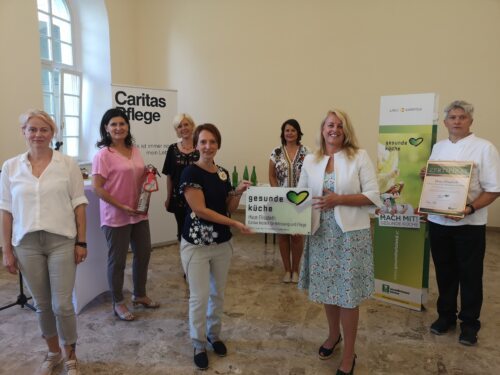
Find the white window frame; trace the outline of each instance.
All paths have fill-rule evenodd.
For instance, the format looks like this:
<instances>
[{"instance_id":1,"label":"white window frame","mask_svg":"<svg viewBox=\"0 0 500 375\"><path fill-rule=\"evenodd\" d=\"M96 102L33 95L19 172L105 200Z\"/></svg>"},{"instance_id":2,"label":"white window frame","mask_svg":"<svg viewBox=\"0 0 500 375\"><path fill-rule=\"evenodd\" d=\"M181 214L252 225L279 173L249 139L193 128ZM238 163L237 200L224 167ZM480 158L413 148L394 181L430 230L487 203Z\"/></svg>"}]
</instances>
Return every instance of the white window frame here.
<instances>
[{"instance_id":1,"label":"white window frame","mask_svg":"<svg viewBox=\"0 0 500 375\"><path fill-rule=\"evenodd\" d=\"M60 149L55 143L56 149L77 159L80 157L82 126L82 73L76 69L76 62L75 57L78 56L75 50L74 38L75 34L73 18L71 14L71 9L67 0L62 0L65 4L69 13L69 21L58 17L52 13L52 0L47 0L49 9L49 12L37 8L37 12L44 14L48 19L48 26L49 34L48 36L50 49L49 56L53 60L44 58L40 55L42 69L51 72L52 81L49 83L53 91L47 92L44 89L42 80L42 89L44 97L47 93L52 96L53 108L46 108L44 99L44 110L52 116L58 127L58 134L54 142L62 142L62 146ZM52 39L53 19L59 19L65 22L69 22L71 31L71 43L59 41L59 43L71 46L73 66L53 61L54 51L54 44ZM64 99L66 94L64 94L64 74L70 74L78 77L79 83L79 91L77 95L70 95L78 98L78 115L68 115L65 108ZM68 117L74 117L78 119L78 130L77 135L67 136L65 120ZM68 139L76 139L76 148L68 149L69 144ZM55 76L57 73L60 78L58 87L56 87Z\"/></svg>"}]
</instances>

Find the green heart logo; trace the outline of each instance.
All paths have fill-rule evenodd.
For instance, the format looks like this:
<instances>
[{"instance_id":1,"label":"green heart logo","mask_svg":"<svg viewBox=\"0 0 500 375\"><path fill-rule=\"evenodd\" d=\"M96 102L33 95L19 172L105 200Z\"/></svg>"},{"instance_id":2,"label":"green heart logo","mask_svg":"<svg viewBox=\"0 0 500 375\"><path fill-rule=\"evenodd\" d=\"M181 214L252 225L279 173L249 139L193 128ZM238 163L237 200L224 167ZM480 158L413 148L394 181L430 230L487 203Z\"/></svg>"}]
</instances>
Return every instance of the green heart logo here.
<instances>
[{"instance_id":1,"label":"green heart logo","mask_svg":"<svg viewBox=\"0 0 500 375\"><path fill-rule=\"evenodd\" d=\"M422 143L423 142L423 138L421 137L417 138L413 138L413 137L409 139L409 143L414 146L416 147Z\"/></svg>"},{"instance_id":2,"label":"green heart logo","mask_svg":"<svg viewBox=\"0 0 500 375\"><path fill-rule=\"evenodd\" d=\"M306 200L309 195L310 194L306 191L302 191L298 193L297 193L293 191L289 191L286 196L288 200L296 205L299 205Z\"/></svg>"}]
</instances>

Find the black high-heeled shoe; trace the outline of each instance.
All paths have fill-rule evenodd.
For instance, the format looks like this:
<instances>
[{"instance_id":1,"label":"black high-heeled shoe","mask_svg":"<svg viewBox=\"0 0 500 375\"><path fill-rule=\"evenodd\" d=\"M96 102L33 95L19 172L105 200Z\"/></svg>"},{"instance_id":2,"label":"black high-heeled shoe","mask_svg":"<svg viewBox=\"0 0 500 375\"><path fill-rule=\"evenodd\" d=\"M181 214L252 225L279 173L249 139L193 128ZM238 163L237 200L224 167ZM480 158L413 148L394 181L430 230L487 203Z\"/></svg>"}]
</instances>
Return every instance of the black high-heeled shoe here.
<instances>
[{"instance_id":1,"label":"black high-heeled shoe","mask_svg":"<svg viewBox=\"0 0 500 375\"><path fill-rule=\"evenodd\" d=\"M342 338L340 334L339 335L338 339L332 348L325 348L322 344L320 347L318 353L319 357L321 360L325 360L331 358L333 354L334 350L339 343L341 342Z\"/></svg>"},{"instance_id":2,"label":"black high-heeled shoe","mask_svg":"<svg viewBox=\"0 0 500 375\"><path fill-rule=\"evenodd\" d=\"M357 356L358 355L354 354L352 366L351 371L347 373L342 371L343 370L337 369L336 375L353 375L354 373L355 364Z\"/></svg>"}]
</instances>

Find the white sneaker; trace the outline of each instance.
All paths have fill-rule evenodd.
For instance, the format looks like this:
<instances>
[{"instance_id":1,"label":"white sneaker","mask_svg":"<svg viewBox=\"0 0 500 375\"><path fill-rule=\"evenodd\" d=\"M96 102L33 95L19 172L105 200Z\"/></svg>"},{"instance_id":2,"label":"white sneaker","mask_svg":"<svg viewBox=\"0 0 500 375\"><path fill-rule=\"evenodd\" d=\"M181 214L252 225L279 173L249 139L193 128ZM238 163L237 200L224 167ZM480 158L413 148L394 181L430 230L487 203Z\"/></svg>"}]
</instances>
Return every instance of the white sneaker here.
<instances>
[{"instance_id":1,"label":"white sneaker","mask_svg":"<svg viewBox=\"0 0 500 375\"><path fill-rule=\"evenodd\" d=\"M64 367L68 375L78 375L80 374L79 367L77 360L68 360L64 362Z\"/></svg>"},{"instance_id":2,"label":"white sneaker","mask_svg":"<svg viewBox=\"0 0 500 375\"><path fill-rule=\"evenodd\" d=\"M53 369L59 365L62 361L62 354L61 352L57 353L48 352L46 355L44 360L40 367L39 367L35 373L35 375L51 375L53 371Z\"/></svg>"},{"instance_id":3,"label":"white sneaker","mask_svg":"<svg viewBox=\"0 0 500 375\"><path fill-rule=\"evenodd\" d=\"M290 283L292 281L291 277L291 273L289 272L285 272L285 273L282 280L283 283Z\"/></svg>"},{"instance_id":4,"label":"white sneaker","mask_svg":"<svg viewBox=\"0 0 500 375\"><path fill-rule=\"evenodd\" d=\"M293 272L291 280L292 283L298 283L299 281L299 274L297 272Z\"/></svg>"}]
</instances>

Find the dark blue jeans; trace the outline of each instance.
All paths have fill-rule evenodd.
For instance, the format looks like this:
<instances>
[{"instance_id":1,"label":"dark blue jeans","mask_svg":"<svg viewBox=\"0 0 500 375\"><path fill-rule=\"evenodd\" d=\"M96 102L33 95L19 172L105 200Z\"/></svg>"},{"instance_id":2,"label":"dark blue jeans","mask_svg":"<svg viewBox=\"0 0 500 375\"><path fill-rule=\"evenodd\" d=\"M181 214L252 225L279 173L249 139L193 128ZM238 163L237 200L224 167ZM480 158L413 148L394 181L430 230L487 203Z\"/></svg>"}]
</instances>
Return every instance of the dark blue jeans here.
<instances>
[{"instance_id":1,"label":"dark blue jeans","mask_svg":"<svg viewBox=\"0 0 500 375\"><path fill-rule=\"evenodd\" d=\"M460 289L460 310L458 317L462 322L462 324L480 330L479 318L483 299L483 287L482 282L484 257L486 244L485 225L445 226L429 222L431 251L435 268L439 294L437 302L437 309L439 316L455 321L457 317L457 297Z\"/></svg>"}]
</instances>

